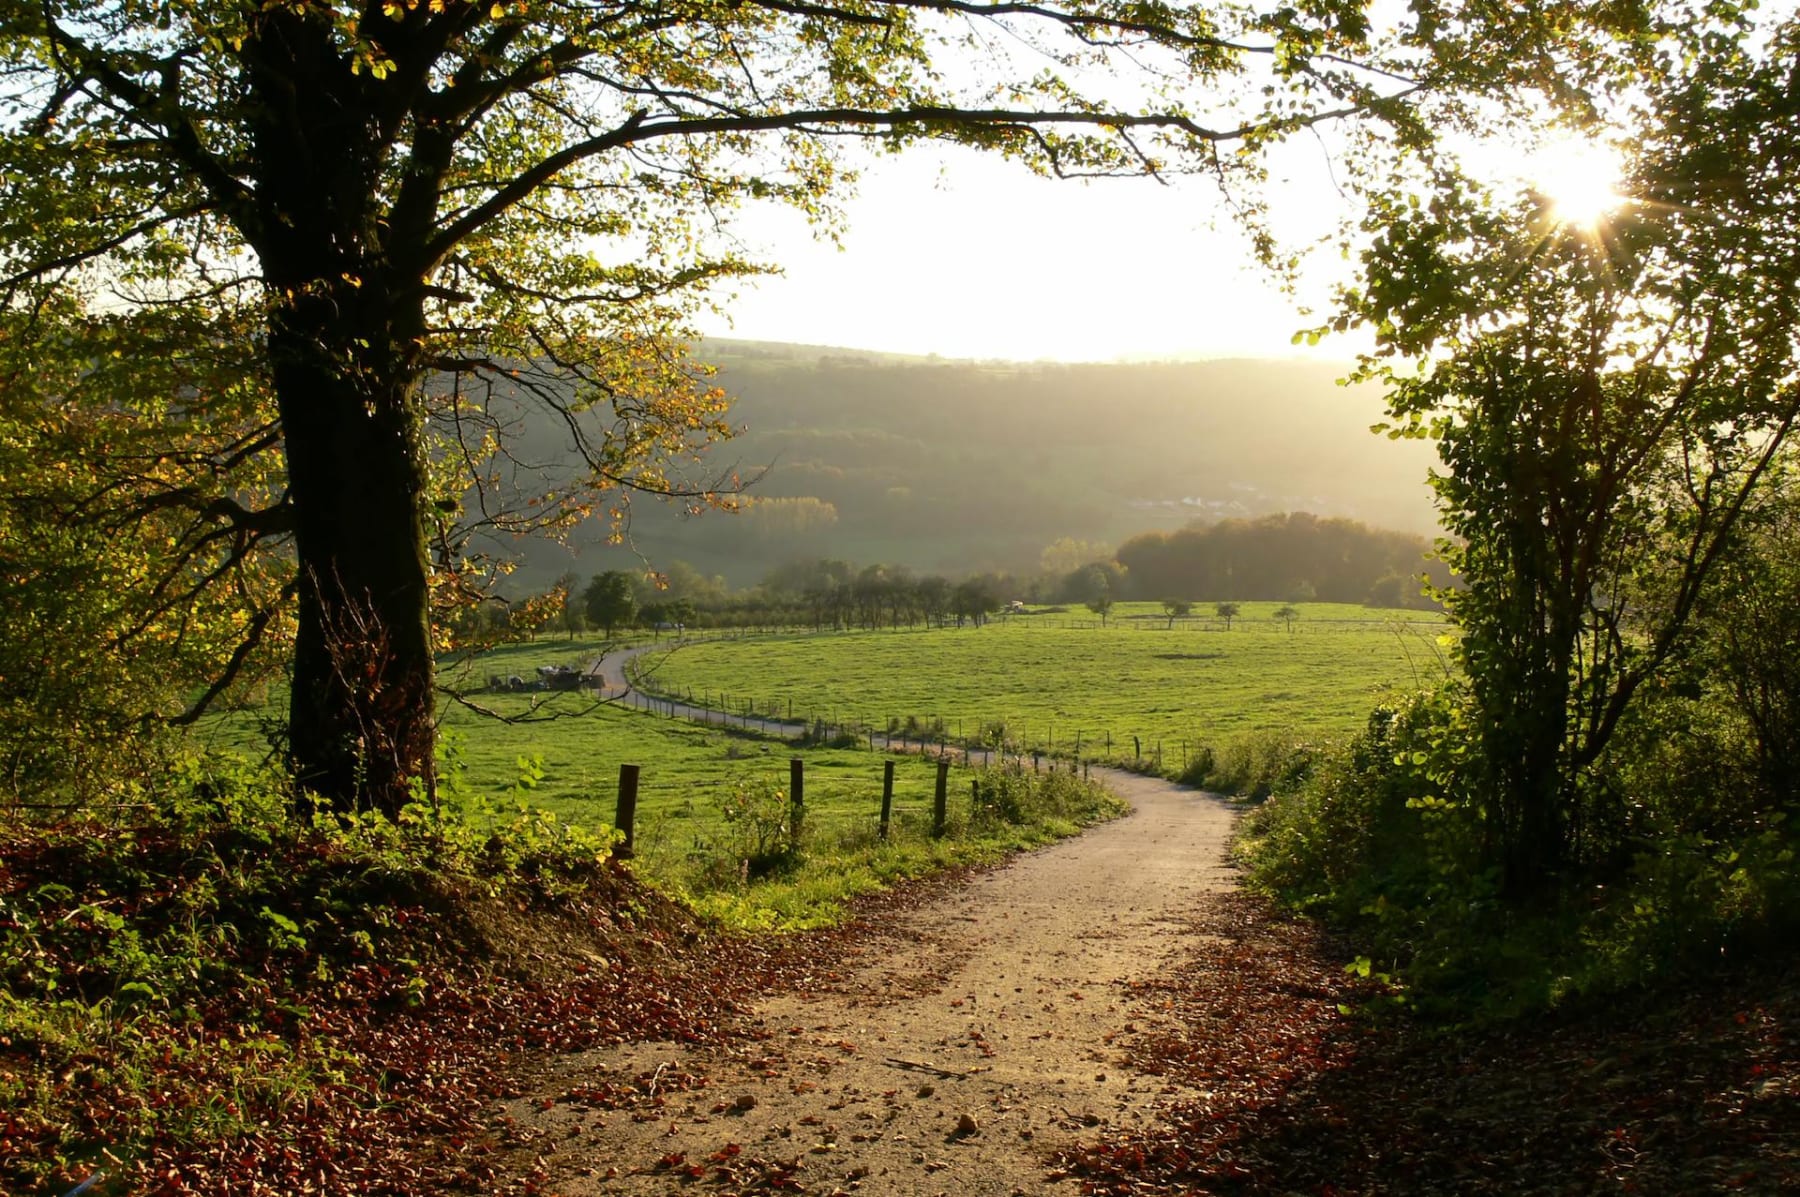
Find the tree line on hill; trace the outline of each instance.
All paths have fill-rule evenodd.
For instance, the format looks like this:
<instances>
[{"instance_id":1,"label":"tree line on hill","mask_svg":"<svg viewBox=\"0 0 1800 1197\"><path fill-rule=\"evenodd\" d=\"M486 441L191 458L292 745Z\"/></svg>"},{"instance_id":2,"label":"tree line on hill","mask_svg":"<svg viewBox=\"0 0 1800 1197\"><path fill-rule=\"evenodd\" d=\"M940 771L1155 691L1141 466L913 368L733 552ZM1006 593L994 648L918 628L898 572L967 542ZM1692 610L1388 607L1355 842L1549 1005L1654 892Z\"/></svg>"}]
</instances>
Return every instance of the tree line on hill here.
<instances>
[{"instance_id":1,"label":"tree line on hill","mask_svg":"<svg viewBox=\"0 0 1800 1197\"><path fill-rule=\"evenodd\" d=\"M879 561L952 577L994 569L1026 574L1037 566L1037 547L1063 536L1112 546L1142 530L1172 531L1193 520L1246 519L1301 509L1429 535L1435 524L1423 481L1430 464L1429 447L1367 436L1381 405L1374 388L1338 386L1347 363L1242 361L1070 365L897 361L788 346L706 342L701 347L734 397L732 412L746 427L726 448L746 487L737 514L689 520L681 504L638 503L630 521L634 547L655 561L684 560L739 587L754 585L771 560L822 558ZM539 589L569 568L633 568L629 550L603 545L610 528L596 519L572 538L580 553L541 539L519 547L522 577ZM530 426L529 452L538 462L570 461L565 433L547 424Z\"/></svg>"},{"instance_id":2,"label":"tree line on hill","mask_svg":"<svg viewBox=\"0 0 1800 1197\"><path fill-rule=\"evenodd\" d=\"M1292 601L1360 602L1376 607L1425 607L1435 602L1424 588L1448 584L1424 537L1366 527L1356 521L1297 513L1193 525L1174 534L1150 533L1130 539L1115 552L1067 537L1045 548L1037 572L1021 573L993 571L952 578L892 564L858 565L832 557L790 561L768 570L758 584L738 589L679 560L661 572L606 570L587 579L568 571L547 590L513 603L494 603L464 612L451 628L467 644L593 629L609 634L626 627L776 627L837 629L979 624L1012 603L1082 605L1105 621L1116 601L1160 601L1170 619L1187 616L1197 600L1278 599Z\"/></svg>"},{"instance_id":3,"label":"tree line on hill","mask_svg":"<svg viewBox=\"0 0 1800 1197\"><path fill-rule=\"evenodd\" d=\"M1298 512L1270 514L1259 518L1196 522L1174 532L1148 532L1130 538L1118 548L1115 559L1124 572L1127 598L1200 597L1235 600L1276 598L1367 604L1386 607L1424 607L1436 604L1420 587L1421 574L1431 589L1440 591L1451 583L1448 569L1432 555L1431 543L1416 534L1373 528L1355 520Z\"/></svg>"}]
</instances>

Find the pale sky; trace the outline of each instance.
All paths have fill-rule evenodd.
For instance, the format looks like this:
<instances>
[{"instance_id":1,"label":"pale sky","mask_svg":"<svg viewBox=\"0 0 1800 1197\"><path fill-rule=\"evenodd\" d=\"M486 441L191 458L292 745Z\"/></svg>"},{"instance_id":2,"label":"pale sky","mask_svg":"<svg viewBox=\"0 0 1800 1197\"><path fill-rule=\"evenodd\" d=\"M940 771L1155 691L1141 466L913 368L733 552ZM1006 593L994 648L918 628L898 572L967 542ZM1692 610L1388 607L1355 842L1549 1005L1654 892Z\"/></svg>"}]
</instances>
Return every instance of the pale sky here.
<instances>
[{"instance_id":1,"label":"pale sky","mask_svg":"<svg viewBox=\"0 0 1800 1197\"><path fill-rule=\"evenodd\" d=\"M1329 339L1311 351L1290 344L1295 330L1312 322L1258 269L1214 184L1205 179L1064 181L1039 179L1015 164L954 147L929 147L867 165L856 197L848 202L844 250L814 238L800 219L785 213L754 213L739 226L739 234L753 254L784 265L786 274L744 287L723 318L704 321L703 332L716 335L961 358L1086 361L1187 356L1272 357L1306 353L1345 361L1358 346L1347 338ZM1295 232L1317 233L1345 212L1348 203L1332 188L1321 149L1307 145L1289 150L1280 196ZM1316 304L1328 299L1329 279L1317 270L1309 287Z\"/></svg>"}]
</instances>

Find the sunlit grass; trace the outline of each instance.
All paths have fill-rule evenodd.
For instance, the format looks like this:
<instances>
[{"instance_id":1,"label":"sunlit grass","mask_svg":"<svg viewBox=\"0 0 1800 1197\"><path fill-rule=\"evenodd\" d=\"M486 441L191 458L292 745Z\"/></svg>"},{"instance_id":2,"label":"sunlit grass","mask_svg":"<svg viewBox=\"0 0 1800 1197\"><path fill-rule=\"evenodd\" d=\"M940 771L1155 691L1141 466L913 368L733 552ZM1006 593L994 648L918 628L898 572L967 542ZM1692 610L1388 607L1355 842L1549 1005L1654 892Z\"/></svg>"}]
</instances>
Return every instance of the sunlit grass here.
<instances>
[{"instance_id":1,"label":"sunlit grass","mask_svg":"<svg viewBox=\"0 0 1800 1197\"><path fill-rule=\"evenodd\" d=\"M1292 625L1273 617L1284 603L1243 603L1229 630L1206 603L1172 627L1157 604L1119 604L1105 626L1086 609L1013 618L978 628L800 634L692 644L645 660L647 688L728 707L780 714L885 730L891 723L943 721L949 739L977 740L1003 723L1009 743L1068 753L1079 743L1083 755L1131 757L1161 744L1168 765L1183 751L1272 727L1322 737L1355 730L1384 691L1428 685L1446 670L1442 620L1429 613L1303 603Z\"/></svg>"}]
</instances>

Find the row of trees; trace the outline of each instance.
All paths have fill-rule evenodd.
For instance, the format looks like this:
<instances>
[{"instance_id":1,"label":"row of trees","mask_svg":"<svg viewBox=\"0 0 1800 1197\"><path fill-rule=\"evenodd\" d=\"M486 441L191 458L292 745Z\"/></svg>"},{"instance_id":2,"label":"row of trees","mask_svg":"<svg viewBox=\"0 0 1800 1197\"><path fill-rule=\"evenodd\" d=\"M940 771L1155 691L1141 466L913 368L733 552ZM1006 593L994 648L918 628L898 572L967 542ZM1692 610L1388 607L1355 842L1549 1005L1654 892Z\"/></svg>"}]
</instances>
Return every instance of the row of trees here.
<instances>
[{"instance_id":1,"label":"row of trees","mask_svg":"<svg viewBox=\"0 0 1800 1197\"><path fill-rule=\"evenodd\" d=\"M955 581L937 575L917 576L904 567L877 565L859 568L842 561L828 559L779 567L759 586L733 592L718 579L707 579L698 587L680 584L691 572L679 569L663 574L604 572L583 583L575 574L564 575L549 592L514 603L492 603L460 619L453 627L465 646L558 632L602 631L608 635L628 626L655 628L670 625L714 627L848 629L982 623L1005 604L1010 579L1001 575L980 575Z\"/></svg>"},{"instance_id":2,"label":"row of trees","mask_svg":"<svg viewBox=\"0 0 1800 1197\"><path fill-rule=\"evenodd\" d=\"M938 575L916 575L905 566L875 565L860 567L835 559L788 562L770 571L759 585L734 592L722 578L707 578L678 561L665 573L606 571L584 581L571 571L558 579L549 591L514 602L494 602L462 612L450 627L462 647L596 629L610 636L624 627L660 628L674 626L841 629L982 624L1013 601L1041 604L1076 602L1106 621L1116 603L1106 579L1120 572L1116 563L1092 564L1063 577L986 573L955 580ZM1170 624L1193 613L1192 599L1162 599ZM1238 601L1214 602L1211 612L1229 626L1242 608ZM1290 626L1299 616L1298 608L1286 604L1274 614Z\"/></svg>"}]
</instances>

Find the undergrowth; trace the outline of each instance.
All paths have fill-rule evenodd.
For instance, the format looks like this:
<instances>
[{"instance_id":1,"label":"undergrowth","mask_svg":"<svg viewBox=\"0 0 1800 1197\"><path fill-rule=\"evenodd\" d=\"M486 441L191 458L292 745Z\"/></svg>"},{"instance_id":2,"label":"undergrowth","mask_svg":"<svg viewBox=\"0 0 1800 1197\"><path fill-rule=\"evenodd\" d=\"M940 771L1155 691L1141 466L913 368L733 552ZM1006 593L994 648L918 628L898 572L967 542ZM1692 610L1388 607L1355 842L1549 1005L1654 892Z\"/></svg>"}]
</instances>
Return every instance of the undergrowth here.
<instances>
[{"instance_id":1,"label":"undergrowth","mask_svg":"<svg viewBox=\"0 0 1800 1197\"><path fill-rule=\"evenodd\" d=\"M722 834L655 878L704 916L739 931L792 931L834 923L842 917L847 901L899 882L949 868L990 863L1009 853L1045 844L1122 813L1125 807L1098 785L1069 770L1037 772L1014 764L975 771L970 787L947 800L944 832L938 835L930 811L896 811L884 836L875 817L793 820L785 789L770 781L747 779L727 792Z\"/></svg>"},{"instance_id":2,"label":"undergrowth","mask_svg":"<svg viewBox=\"0 0 1800 1197\"><path fill-rule=\"evenodd\" d=\"M414 804L397 823L374 817L295 819L279 781L214 762L166 780L130 818L74 818L43 826L15 818L0 822L0 1191L41 1192L104 1174L92 1192L191 1191L208 1158L229 1153L246 1161L225 1176L268 1183L286 1155L336 1159L355 1148L379 1163L385 1141L383 1108L433 1071L409 1055L408 1015L423 1010L446 1020L492 1002L510 963L502 957L469 967L468 950L488 939L483 922L539 910L608 933L646 909L644 896L609 863L610 841L539 817L514 820L491 832L448 810ZM358 1191L361 1182L330 1163L327 1191ZM424 1103L422 1131L455 1118ZM446 1074L446 1094L474 1082Z\"/></svg>"},{"instance_id":3,"label":"undergrowth","mask_svg":"<svg viewBox=\"0 0 1800 1197\"><path fill-rule=\"evenodd\" d=\"M1720 764L1746 755L1718 739L1697 703L1646 705L1621 739L1621 749L1595 780L1580 851L1552 892L1531 904L1507 900L1487 846L1466 706L1447 688L1376 708L1363 732L1327 752L1300 749L1262 769L1272 794L1244 822L1236 848L1251 887L1347 933L1361 951L1352 969L1400 986L1386 1001L1412 1005L1435 1019L1487 1021L1620 993L1789 942L1800 918L1795 828L1784 810Z\"/></svg>"}]
</instances>

